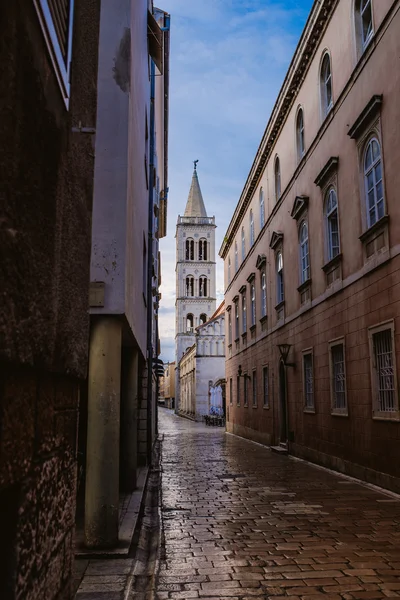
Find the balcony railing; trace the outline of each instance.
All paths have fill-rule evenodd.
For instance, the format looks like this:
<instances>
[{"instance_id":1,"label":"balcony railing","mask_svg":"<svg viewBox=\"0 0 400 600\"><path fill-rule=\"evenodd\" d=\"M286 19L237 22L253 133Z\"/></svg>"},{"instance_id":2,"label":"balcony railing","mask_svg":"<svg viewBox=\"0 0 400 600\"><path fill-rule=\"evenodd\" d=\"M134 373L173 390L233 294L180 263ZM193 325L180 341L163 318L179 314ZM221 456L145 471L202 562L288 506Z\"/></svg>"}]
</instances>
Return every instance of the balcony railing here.
<instances>
[{"instance_id":1,"label":"balcony railing","mask_svg":"<svg viewBox=\"0 0 400 600\"><path fill-rule=\"evenodd\" d=\"M186 217L178 216L178 224L190 224L203 225L211 225L215 224L215 217Z\"/></svg>"}]
</instances>

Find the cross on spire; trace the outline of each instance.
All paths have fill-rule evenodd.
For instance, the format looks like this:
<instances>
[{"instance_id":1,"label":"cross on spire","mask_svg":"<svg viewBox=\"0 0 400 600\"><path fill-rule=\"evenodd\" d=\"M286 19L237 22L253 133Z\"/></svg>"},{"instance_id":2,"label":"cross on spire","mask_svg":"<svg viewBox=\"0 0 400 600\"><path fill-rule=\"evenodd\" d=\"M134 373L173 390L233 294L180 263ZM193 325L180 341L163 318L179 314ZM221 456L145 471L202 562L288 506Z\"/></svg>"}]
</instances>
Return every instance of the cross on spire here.
<instances>
[{"instance_id":1,"label":"cross on spire","mask_svg":"<svg viewBox=\"0 0 400 600\"><path fill-rule=\"evenodd\" d=\"M192 161L194 162L194 169L196 172L197 168L197 163L199 162L198 158L197 160Z\"/></svg>"}]
</instances>

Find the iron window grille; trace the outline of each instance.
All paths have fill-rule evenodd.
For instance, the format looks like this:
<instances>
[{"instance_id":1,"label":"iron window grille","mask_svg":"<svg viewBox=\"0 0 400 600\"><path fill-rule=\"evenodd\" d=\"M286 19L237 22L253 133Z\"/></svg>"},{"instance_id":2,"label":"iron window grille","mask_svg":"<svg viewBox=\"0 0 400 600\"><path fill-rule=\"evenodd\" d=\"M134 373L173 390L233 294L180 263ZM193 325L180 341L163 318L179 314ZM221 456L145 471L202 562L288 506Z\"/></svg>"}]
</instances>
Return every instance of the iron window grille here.
<instances>
[{"instance_id":1,"label":"iron window grille","mask_svg":"<svg viewBox=\"0 0 400 600\"><path fill-rule=\"evenodd\" d=\"M303 356L303 371L304 389L304 393L305 409L314 409L314 392L313 369L313 358L312 353L304 353Z\"/></svg>"}]
</instances>

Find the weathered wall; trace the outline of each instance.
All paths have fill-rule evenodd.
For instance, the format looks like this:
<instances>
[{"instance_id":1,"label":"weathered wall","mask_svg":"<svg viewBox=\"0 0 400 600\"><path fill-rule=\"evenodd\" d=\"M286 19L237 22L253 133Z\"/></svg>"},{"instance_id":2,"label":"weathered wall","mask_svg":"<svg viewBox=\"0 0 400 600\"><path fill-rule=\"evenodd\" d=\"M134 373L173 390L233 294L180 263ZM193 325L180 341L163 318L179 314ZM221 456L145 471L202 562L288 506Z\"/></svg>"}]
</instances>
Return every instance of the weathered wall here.
<instances>
[{"instance_id":1,"label":"weathered wall","mask_svg":"<svg viewBox=\"0 0 400 600\"><path fill-rule=\"evenodd\" d=\"M73 61L70 109L66 111L33 4L17 0L0 4L0 182L1 215L0 228L0 394L0 529L8 533L1 538L0 598L49 599L70 597L69 579L72 567L76 477L76 438L80 379L86 377L88 329L88 295L93 163L92 136L71 132L72 126L95 126L96 78L99 0L88 0L75 6Z\"/></svg>"}]
</instances>

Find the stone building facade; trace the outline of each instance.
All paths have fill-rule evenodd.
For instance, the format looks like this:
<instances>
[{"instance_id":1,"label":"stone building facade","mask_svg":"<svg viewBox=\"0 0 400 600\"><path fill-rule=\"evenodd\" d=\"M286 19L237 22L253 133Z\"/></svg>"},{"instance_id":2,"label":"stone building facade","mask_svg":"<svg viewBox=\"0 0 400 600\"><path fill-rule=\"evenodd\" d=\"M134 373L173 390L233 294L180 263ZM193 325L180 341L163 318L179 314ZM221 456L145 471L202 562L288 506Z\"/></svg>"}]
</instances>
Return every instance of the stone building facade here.
<instances>
[{"instance_id":1,"label":"stone building facade","mask_svg":"<svg viewBox=\"0 0 400 600\"><path fill-rule=\"evenodd\" d=\"M175 339L176 364L175 409L178 413L180 409L180 360L185 352L195 343L196 327L209 320L210 316L214 314L216 306L215 221L215 217L208 217L200 188L197 172L197 160L195 166L184 216L178 216L176 231L176 312Z\"/></svg>"},{"instance_id":2,"label":"stone building facade","mask_svg":"<svg viewBox=\"0 0 400 600\"><path fill-rule=\"evenodd\" d=\"M74 526L77 472L76 449L80 387L87 374L89 320L88 311L91 223L94 161L93 133L96 120L97 65L100 7L100 1L68 2L59 33L54 35L54 21L44 2L15 0L0 3L0 76L1 80L0 193L1 204L0 235L0 397L0 595L1 599L48 600L70 599L74 546Z\"/></svg>"},{"instance_id":3,"label":"stone building facade","mask_svg":"<svg viewBox=\"0 0 400 600\"><path fill-rule=\"evenodd\" d=\"M206 415L210 414L211 409L220 409L223 413L223 396L221 382L224 378L225 368L225 324L224 303L222 303L212 317L205 323L197 326L195 336L195 342L182 357L179 364L180 382L180 405L179 414L199 421Z\"/></svg>"},{"instance_id":4,"label":"stone building facade","mask_svg":"<svg viewBox=\"0 0 400 600\"><path fill-rule=\"evenodd\" d=\"M226 334L228 343L226 366L228 406L227 430L265 444L281 446L293 454L400 492L399 447L400 424L398 375L400 344L400 205L396 198L400 180L399 162L400 78L393 58L400 54L400 2L391 0L325 0L315 2L289 68L220 251L225 269Z\"/></svg>"},{"instance_id":5,"label":"stone building facade","mask_svg":"<svg viewBox=\"0 0 400 600\"><path fill-rule=\"evenodd\" d=\"M175 399L175 361L168 363L165 366L163 378L164 392L164 399L166 408L174 409Z\"/></svg>"}]
</instances>

